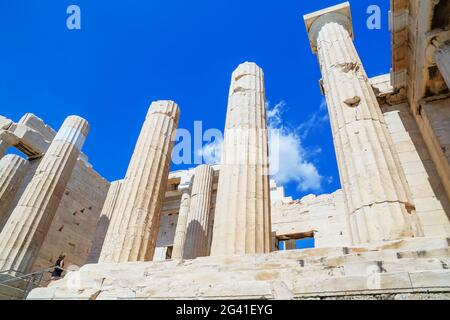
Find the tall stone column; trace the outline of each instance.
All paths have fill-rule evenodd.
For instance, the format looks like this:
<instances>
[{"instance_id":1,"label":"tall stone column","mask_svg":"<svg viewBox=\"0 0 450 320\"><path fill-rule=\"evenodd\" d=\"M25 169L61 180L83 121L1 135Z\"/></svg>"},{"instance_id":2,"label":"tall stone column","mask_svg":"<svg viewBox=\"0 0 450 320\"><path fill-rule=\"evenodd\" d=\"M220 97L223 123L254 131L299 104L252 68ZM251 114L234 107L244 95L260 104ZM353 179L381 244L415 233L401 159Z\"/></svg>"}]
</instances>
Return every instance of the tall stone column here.
<instances>
[{"instance_id":1,"label":"tall stone column","mask_svg":"<svg viewBox=\"0 0 450 320\"><path fill-rule=\"evenodd\" d=\"M190 204L190 191L189 187L181 189L182 194L181 199L180 206L175 234L173 247L172 254L172 259L182 259L183 257L184 247L186 238L186 234L187 222L189 212Z\"/></svg>"},{"instance_id":2,"label":"tall stone column","mask_svg":"<svg viewBox=\"0 0 450 320\"><path fill-rule=\"evenodd\" d=\"M10 208L13 202L20 187L22 181L26 174L28 166L27 160L26 160L19 156L10 154L11 155L7 155L0 159L0 223Z\"/></svg>"},{"instance_id":3,"label":"tall stone column","mask_svg":"<svg viewBox=\"0 0 450 320\"><path fill-rule=\"evenodd\" d=\"M176 103L169 101L156 101L151 104L131 159L113 215L112 228L109 228L99 261L110 262L143 261L152 260L154 252L161 214L167 183L174 135L178 124L179 116L179 109Z\"/></svg>"},{"instance_id":4,"label":"tall stone column","mask_svg":"<svg viewBox=\"0 0 450 320\"><path fill-rule=\"evenodd\" d=\"M435 58L437 66L443 77L446 83L448 88L450 88L450 41L447 41L436 49Z\"/></svg>"},{"instance_id":5,"label":"tall stone column","mask_svg":"<svg viewBox=\"0 0 450 320\"><path fill-rule=\"evenodd\" d=\"M213 186L214 170L210 165L201 165L195 168L194 178L191 195L190 206L186 227L186 238L184 248L184 253L183 257L186 259L193 259L199 257L208 255L209 225L211 221L210 217Z\"/></svg>"},{"instance_id":6,"label":"tall stone column","mask_svg":"<svg viewBox=\"0 0 450 320\"><path fill-rule=\"evenodd\" d=\"M268 154L268 139L266 119L264 82L263 70L254 63L247 62L238 66L232 75L229 97L224 139L222 151L213 234L211 249L211 255L223 255L265 253L270 252L271 245L270 198Z\"/></svg>"},{"instance_id":7,"label":"tall stone column","mask_svg":"<svg viewBox=\"0 0 450 320\"><path fill-rule=\"evenodd\" d=\"M349 3L347 3L306 15L305 20L313 50L318 56L323 78L323 86L329 111L341 182L348 210L353 242L362 243L390 240L420 235L413 204L410 199L409 188L377 100L353 43Z\"/></svg>"},{"instance_id":8,"label":"tall stone column","mask_svg":"<svg viewBox=\"0 0 450 320\"><path fill-rule=\"evenodd\" d=\"M42 159L33 177L23 193L17 205L11 214L0 235L0 270L17 270L23 272L28 272L33 264L49 229L77 160L89 129L87 121L77 116L69 116L65 121Z\"/></svg>"},{"instance_id":9,"label":"tall stone column","mask_svg":"<svg viewBox=\"0 0 450 320\"><path fill-rule=\"evenodd\" d=\"M111 224L112 216L122 184L122 180L118 180L111 183L98 221L95 234L90 251L89 255L87 259L86 263L97 263L101 252L107 231Z\"/></svg>"}]
</instances>

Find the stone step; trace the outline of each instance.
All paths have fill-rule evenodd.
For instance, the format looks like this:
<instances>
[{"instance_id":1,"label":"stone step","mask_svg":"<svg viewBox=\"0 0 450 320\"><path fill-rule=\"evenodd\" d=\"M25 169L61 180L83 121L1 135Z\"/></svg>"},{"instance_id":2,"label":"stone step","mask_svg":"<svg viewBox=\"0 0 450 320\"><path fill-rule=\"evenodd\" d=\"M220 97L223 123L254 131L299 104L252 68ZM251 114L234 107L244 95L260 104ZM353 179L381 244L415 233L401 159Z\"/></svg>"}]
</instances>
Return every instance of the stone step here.
<instances>
[{"instance_id":1,"label":"stone step","mask_svg":"<svg viewBox=\"0 0 450 320\"><path fill-rule=\"evenodd\" d=\"M335 276L336 275L349 275L359 269L358 274L364 274L372 272L378 268L380 272L430 270L438 270L448 268L448 262L442 259L410 258L397 259L397 252L380 251L382 252L371 252L360 254L351 254L337 258L320 260L312 263L304 260L287 259L282 255L274 258L266 257L262 259L257 256L241 256L237 259L227 257L220 259L210 259L177 261L164 261L153 263L134 263L108 264L104 267L113 272L120 273L130 269L134 269L134 275L129 275L129 277L144 275L148 276L173 278L177 276L173 270L177 270L176 273L185 274L195 273L201 278L203 274L212 272L219 273L249 272L256 274L288 272L294 272L299 276L306 276L310 274ZM436 250L434 254L429 255L448 254L447 250ZM89 266L84 266L83 273L89 275ZM91 266L96 269L96 264Z\"/></svg>"},{"instance_id":2,"label":"stone step","mask_svg":"<svg viewBox=\"0 0 450 320\"><path fill-rule=\"evenodd\" d=\"M439 289L450 290L450 270L435 270L431 271L408 272L398 272L375 274L368 276L346 276L321 279L313 278L304 278L295 280L293 290L294 294L302 294L313 295L316 293L326 293L344 291L366 291L375 290L398 289L420 289L437 290Z\"/></svg>"},{"instance_id":3,"label":"stone step","mask_svg":"<svg viewBox=\"0 0 450 320\"><path fill-rule=\"evenodd\" d=\"M214 268L219 271L226 269L226 270L233 271L249 269L256 270L275 270L292 268L295 269L308 268L312 270L327 269L341 267L353 263L386 263L395 264L407 267L410 264L418 266L414 270L421 267L421 263L429 265L430 261L434 261L440 269L445 263L438 262L446 258L450 258L450 248L445 249L436 249L428 251L422 251L421 255L409 251L401 254L398 252L390 250L382 251L374 251L352 254L336 257L313 260L292 259L292 255L288 257L282 254L272 258L266 257L263 259L253 256L242 256L237 259L222 258L222 260L213 259L213 262L207 259L201 260L192 260L180 261L177 267L196 272L205 268ZM146 271L155 273L159 270L166 270L167 267L161 269L161 266L152 266ZM433 260L433 257L439 257L439 260Z\"/></svg>"},{"instance_id":4,"label":"stone step","mask_svg":"<svg viewBox=\"0 0 450 320\"><path fill-rule=\"evenodd\" d=\"M36 289L31 292L28 299L95 299L99 300L106 299L235 299L284 299L308 297L356 294L373 294L381 292L450 292L450 270L437 271L403 272L377 274L368 276L345 276L326 278L315 277L284 280L248 280L236 281L224 278L219 281L215 279L213 283L207 276L203 282L193 283L186 280L169 279L157 279L139 284L133 283L120 282L113 285L106 283L101 287L87 287L82 290L70 290L70 286L57 286Z\"/></svg>"},{"instance_id":5,"label":"stone step","mask_svg":"<svg viewBox=\"0 0 450 320\"><path fill-rule=\"evenodd\" d=\"M303 262L306 265L322 265L327 266L342 265L346 263L357 262L363 262L369 260L374 260L393 261L412 258L415 259L438 258L450 257L450 247L445 248L433 249L417 251L399 251L393 250L373 251L358 253L356 253L335 257L322 258L313 260L307 260Z\"/></svg>"},{"instance_id":6,"label":"stone step","mask_svg":"<svg viewBox=\"0 0 450 320\"><path fill-rule=\"evenodd\" d=\"M300 277L307 277L324 278L344 276L367 276L376 273L413 272L422 271L445 270L449 268L446 263L438 259L403 259L405 260L387 261L373 261L355 262L337 266L305 266L295 265L287 267L281 262L279 266L255 265L254 269L247 266L234 266L220 271L221 276L240 281L252 279L257 280L287 280ZM191 268L179 268L180 276L183 277L187 274L198 272L198 277L188 277L194 281L202 281L204 276L213 273L217 272L217 270L212 271L211 269L205 268L195 270ZM177 275L173 276L170 269L163 273L154 273L153 277L171 276L171 279L178 279Z\"/></svg>"},{"instance_id":7,"label":"stone step","mask_svg":"<svg viewBox=\"0 0 450 320\"><path fill-rule=\"evenodd\" d=\"M113 268L106 268L104 264L90 269L83 269L78 272L79 279L71 280L72 275L67 275L67 281L75 284L79 281L78 285L83 287L112 286L118 285L126 287L134 283L140 286L151 286L156 282L163 287L183 284L188 285L193 285L206 282L215 283L230 281L236 282L249 281L291 281L295 279L306 279L310 277L316 279L326 279L335 277L352 276L368 277L374 274L381 274L401 272L436 271L446 270L447 265L438 259L405 259L394 261L370 261L351 263L342 266L330 267L308 266L302 267L298 265L287 267L282 263L276 268L269 268L263 265L256 265L252 267L236 265L221 269L208 266L197 268L191 265L185 266L181 265L156 271L150 272L144 266L149 263L118 264ZM108 271L104 280L100 273L101 269ZM133 270L132 274L128 270Z\"/></svg>"},{"instance_id":8,"label":"stone step","mask_svg":"<svg viewBox=\"0 0 450 320\"><path fill-rule=\"evenodd\" d=\"M351 292L362 294L370 294L384 290L412 293L416 290L439 290L450 293L449 246L446 238L423 238L417 239L396 241L376 246L341 248L341 247L283 251L273 252L269 254L203 257L192 260L173 260L153 262L136 262L112 264L99 264L85 265L78 271L68 273L64 279L51 283L48 288L34 289L28 299L200 299L266 299L315 297L318 293L331 296Z\"/></svg>"},{"instance_id":9,"label":"stone step","mask_svg":"<svg viewBox=\"0 0 450 320\"><path fill-rule=\"evenodd\" d=\"M149 272L156 272L159 270L183 266L192 266L196 268L204 267L231 268L235 265L254 267L260 265L269 268L273 265L276 269L282 265L288 267L298 265L323 264L324 266L333 265L341 265L347 262L353 262L371 260L395 260L401 258L429 258L450 256L450 250L447 238L414 238L412 239L394 241L377 246L357 247L335 247L280 251L272 252L268 254L250 255L239 255L223 257L202 257L192 260L172 260L160 261L142 266ZM108 264L108 268L117 269L119 270L125 266L134 267L142 263L130 263L122 264L118 267L113 264ZM380 247L385 248L382 250L375 250ZM415 246L416 250L410 250ZM88 268L88 265L83 268Z\"/></svg>"}]
</instances>

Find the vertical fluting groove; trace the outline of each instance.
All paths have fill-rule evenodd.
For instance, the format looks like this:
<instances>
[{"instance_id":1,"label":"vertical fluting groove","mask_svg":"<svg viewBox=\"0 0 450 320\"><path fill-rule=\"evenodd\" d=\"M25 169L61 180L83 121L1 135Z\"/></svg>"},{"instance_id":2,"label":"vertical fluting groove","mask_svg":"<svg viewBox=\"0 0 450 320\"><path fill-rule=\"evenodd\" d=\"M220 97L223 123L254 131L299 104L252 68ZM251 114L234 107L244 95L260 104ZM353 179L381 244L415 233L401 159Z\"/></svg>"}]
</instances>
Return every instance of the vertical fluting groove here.
<instances>
[{"instance_id":1,"label":"vertical fluting groove","mask_svg":"<svg viewBox=\"0 0 450 320\"><path fill-rule=\"evenodd\" d=\"M179 115L178 105L171 101L155 101L150 107L136 144L127 172L123 181L122 188L113 212L112 228L109 227L99 261L106 262L147 261L153 258L164 196L166 188L173 145L173 135L178 125Z\"/></svg>"},{"instance_id":2,"label":"vertical fluting groove","mask_svg":"<svg viewBox=\"0 0 450 320\"><path fill-rule=\"evenodd\" d=\"M0 234L0 270L16 270L22 272L30 271L49 229L58 207L69 179L74 168L82 146L89 130L88 123L82 118L75 116L69 116L65 121L47 150L29 184L28 184Z\"/></svg>"},{"instance_id":3,"label":"vertical fluting groove","mask_svg":"<svg viewBox=\"0 0 450 320\"><path fill-rule=\"evenodd\" d=\"M182 259L183 257L186 235L187 223L190 205L190 199L189 188L187 188L182 190L182 193L178 217L177 224L175 232L174 243L172 253L172 259Z\"/></svg>"},{"instance_id":4,"label":"vertical fluting groove","mask_svg":"<svg viewBox=\"0 0 450 320\"><path fill-rule=\"evenodd\" d=\"M213 186L214 169L208 165L200 165L195 169L190 204L186 226L186 237L184 247L184 252L183 257L187 259L193 259L199 257L208 255L207 249L208 249L209 227Z\"/></svg>"},{"instance_id":5,"label":"vertical fluting groove","mask_svg":"<svg viewBox=\"0 0 450 320\"><path fill-rule=\"evenodd\" d=\"M2 158L7 151L9 147L9 144L1 138L1 135L0 137L0 159Z\"/></svg>"},{"instance_id":6,"label":"vertical fluting groove","mask_svg":"<svg viewBox=\"0 0 450 320\"><path fill-rule=\"evenodd\" d=\"M111 183L100 215L97 224L94 239L93 239L89 255L85 263L97 263L103 246L106 234L108 228L112 228L113 218L113 212L117 202L118 196L119 195L122 183L122 179Z\"/></svg>"},{"instance_id":7,"label":"vertical fluting groove","mask_svg":"<svg viewBox=\"0 0 450 320\"><path fill-rule=\"evenodd\" d=\"M270 201L268 167L268 141L265 105L264 82L262 69L253 63L243 63L233 73L230 88L220 173L219 179L211 249L211 255L226 255L270 252Z\"/></svg>"},{"instance_id":8,"label":"vertical fluting groove","mask_svg":"<svg viewBox=\"0 0 450 320\"><path fill-rule=\"evenodd\" d=\"M23 180L27 172L28 166L28 162L24 159L19 156L15 155L7 155L0 159L0 223L7 213L12 205Z\"/></svg>"},{"instance_id":9,"label":"vertical fluting groove","mask_svg":"<svg viewBox=\"0 0 450 320\"><path fill-rule=\"evenodd\" d=\"M310 29L317 44L317 52L323 78L323 83L329 111L341 182L345 197L352 240L358 243L397 239L403 237L420 235L419 227L415 225L409 188L394 147L377 100L353 43L351 36L346 27L350 25L349 20L345 15L333 12L316 18Z\"/></svg>"}]
</instances>

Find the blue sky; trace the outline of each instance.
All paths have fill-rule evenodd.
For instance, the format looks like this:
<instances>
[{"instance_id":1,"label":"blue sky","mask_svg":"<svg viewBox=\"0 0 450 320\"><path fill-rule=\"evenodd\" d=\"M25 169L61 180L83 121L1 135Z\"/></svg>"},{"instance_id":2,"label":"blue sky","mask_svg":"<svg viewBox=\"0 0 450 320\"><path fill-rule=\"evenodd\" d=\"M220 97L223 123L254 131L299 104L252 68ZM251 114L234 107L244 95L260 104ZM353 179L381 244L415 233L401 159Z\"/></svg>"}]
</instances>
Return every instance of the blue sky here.
<instances>
[{"instance_id":1,"label":"blue sky","mask_svg":"<svg viewBox=\"0 0 450 320\"><path fill-rule=\"evenodd\" d=\"M304 14L342 2L338 0L280 1L204 0L200 1L166 0L162 1L134 0L121 1L91 0L0 0L0 38L2 42L0 53L0 114L17 121L25 112L33 112L57 130L67 115L78 114L90 122L91 130L83 149L98 172L110 180L123 178L148 107L153 100L164 99L176 100L181 109L180 128L192 130L194 121L202 120L204 129L215 128L222 130L224 126L230 75L237 65L245 61L254 61L265 70L266 94L274 125L283 130L287 139L283 175L278 178L284 182L287 194L296 198L309 193L330 193L340 187L331 134L326 111L318 84L320 73L317 59L311 52L302 18ZM352 0L351 4L355 34L355 44L370 77L389 72L390 66L390 41L387 22L388 0ZM382 30L370 30L366 27L367 7L374 4L382 8ZM66 8L74 3L81 8L81 30L68 30L66 26ZM172 170L192 167L188 165L173 165Z\"/></svg>"}]
</instances>

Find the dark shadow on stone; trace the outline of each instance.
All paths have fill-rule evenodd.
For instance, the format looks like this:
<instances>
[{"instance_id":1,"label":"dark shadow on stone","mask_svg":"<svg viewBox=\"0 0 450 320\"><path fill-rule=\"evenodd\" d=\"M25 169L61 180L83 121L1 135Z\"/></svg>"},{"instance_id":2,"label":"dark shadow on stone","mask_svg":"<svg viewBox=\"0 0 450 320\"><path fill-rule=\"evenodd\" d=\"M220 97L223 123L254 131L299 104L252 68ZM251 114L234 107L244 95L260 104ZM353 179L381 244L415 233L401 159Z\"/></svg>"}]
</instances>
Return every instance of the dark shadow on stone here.
<instances>
[{"instance_id":1,"label":"dark shadow on stone","mask_svg":"<svg viewBox=\"0 0 450 320\"><path fill-rule=\"evenodd\" d=\"M446 193L440 177L437 172L436 167L431 157L431 155L427 147L417 124L414 118L410 113L407 104L402 104L400 105L387 107L387 112L393 112L397 111L399 113L399 117L415 148L424 167L431 187L437 200L439 201L448 219L450 220L450 203L446 195Z\"/></svg>"},{"instance_id":2,"label":"dark shadow on stone","mask_svg":"<svg viewBox=\"0 0 450 320\"><path fill-rule=\"evenodd\" d=\"M189 223L187 227L186 234L186 238L183 257L185 259L193 259L197 257L204 256L208 255L207 251L208 245L208 235L199 222L194 220Z\"/></svg>"},{"instance_id":3,"label":"dark shadow on stone","mask_svg":"<svg viewBox=\"0 0 450 320\"><path fill-rule=\"evenodd\" d=\"M110 219L104 215L99 219L97 226L96 231L88 257L85 264L89 264L98 263L98 262L105 238L110 223Z\"/></svg>"}]
</instances>

